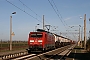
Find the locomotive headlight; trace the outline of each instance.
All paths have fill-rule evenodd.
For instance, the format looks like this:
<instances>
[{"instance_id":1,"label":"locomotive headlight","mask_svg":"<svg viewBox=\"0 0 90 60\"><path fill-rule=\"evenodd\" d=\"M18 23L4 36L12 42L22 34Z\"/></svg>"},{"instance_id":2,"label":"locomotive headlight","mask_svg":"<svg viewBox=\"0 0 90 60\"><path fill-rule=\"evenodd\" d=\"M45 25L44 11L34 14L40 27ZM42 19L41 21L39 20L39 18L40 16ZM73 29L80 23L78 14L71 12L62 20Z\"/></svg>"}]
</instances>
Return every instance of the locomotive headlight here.
<instances>
[{"instance_id":1,"label":"locomotive headlight","mask_svg":"<svg viewBox=\"0 0 90 60\"><path fill-rule=\"evenodd\" d=\"M42 40L38 40L38 42L42 42Z\"/></svg>"},{"instance_id":2,"label":"locomotive headlight","mask_svg":"<svg viewBox=\"0 0 90 60\"><path fill-rule=\"evenodd\" d=\"M30 40L30 42L34 42L34 40Z\"/></svg>"}]
</instances>

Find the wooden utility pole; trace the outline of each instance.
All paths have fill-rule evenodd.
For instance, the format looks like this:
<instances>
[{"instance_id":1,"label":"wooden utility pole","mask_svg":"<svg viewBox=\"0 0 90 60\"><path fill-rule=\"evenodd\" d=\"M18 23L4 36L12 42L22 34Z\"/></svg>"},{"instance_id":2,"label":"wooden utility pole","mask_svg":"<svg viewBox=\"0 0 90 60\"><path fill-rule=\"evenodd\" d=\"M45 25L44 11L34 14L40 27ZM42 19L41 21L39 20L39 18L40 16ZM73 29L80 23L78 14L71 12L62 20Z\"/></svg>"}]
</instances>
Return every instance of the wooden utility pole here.
<instances>
[{"instance_id":1,"label":"wooden utility pole","mask_svg":"<svg viewBox=\"0 0 90 60\"><path fill-rule=\"evenodd\" d=\"M90 28L89 30L89 40L90 38ZM90 17L89 19L89 25L90 23Z\"/></svg>"},{"instance_id":2,"label":"wooden utility pole","mask_svg":"<svg viewBox=\"0 0 90 60\"><path fill-rule=\"evenodd\" d=\"M86 13L84 16L84 49L86 49Z\"/></svg>"},{"instance_id":3,"label":"wooden utility pole","mask_svg":"<svg viewBox=\"0 0 90 60\"><path fill-rule=\"evenodd\" d=\"M10 50L12 50L12 16L10 16Z\"/></svg>"},{"instance_id":4,"label":"wooden utility pole","mask_svg":"<svg viewBox=\"0 0 90 60\"><path fill-rule=\"evenodd\" d=\"M81 34L80 29L81 25L79 25L79 47L81 44L81 37L80 32Z\"/></svg>"},{"instance_id":5,"label":"wooden utility pole","mask_svg":"<svg viewBox=\"0 0 90 60\"><path fill-rule=\"evenodd\" d=\"M81 42L80 33L80 25L79 28L79 35L78 42L78 46L80 46L80 40Z\"/></svg>"},{"instance_id":6,"label":"wooden utility pole","mask_svg":"<svg viewBox=\"0 0 90 60\"><path fill-rule=\"evenodd\" d=\"M13 31L12 33L12 16L10 16L10 50L12 50L12 36L15 35ZM14 14L16 14L16 12L11 13Z\"/></svg>"},{"instance_id":7,"label":"wooden utility pole","mask_svg":"<svg viewBox=\"0 0 90 60\"><path fill-rule=\"evenodd\" d=\"M81 29L81 49L82 47L82 38L83 30L83 26Z\"/></svg>"},{"instance_id":8,"label":"wooden utility pole","mask_svg":"<svg viewBox=\"0 0 90 60\"><path fill-rule=\"evenodd\" d=\"M45 25L44 24L44 14L43 17L43 30Z\"/></svg>"}]
</instances>

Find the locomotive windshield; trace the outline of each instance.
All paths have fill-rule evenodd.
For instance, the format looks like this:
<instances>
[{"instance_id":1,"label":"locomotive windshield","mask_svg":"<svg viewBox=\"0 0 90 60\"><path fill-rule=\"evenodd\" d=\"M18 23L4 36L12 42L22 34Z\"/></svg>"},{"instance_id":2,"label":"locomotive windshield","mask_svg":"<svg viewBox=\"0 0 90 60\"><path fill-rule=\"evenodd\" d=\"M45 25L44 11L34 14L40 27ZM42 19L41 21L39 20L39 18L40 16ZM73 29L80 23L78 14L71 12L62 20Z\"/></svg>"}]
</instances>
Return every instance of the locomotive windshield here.
<instances>
[{"instance_id":1,"label":"locomotive windshield","mask_svg":"<svg viewBox=\"0 0 90 60\"><path fill-rule=\"evenodd\" d=\"M29 36L31 37L42 37L43 35L39 33L34 33Z\"/></svg>"}]
</instances>

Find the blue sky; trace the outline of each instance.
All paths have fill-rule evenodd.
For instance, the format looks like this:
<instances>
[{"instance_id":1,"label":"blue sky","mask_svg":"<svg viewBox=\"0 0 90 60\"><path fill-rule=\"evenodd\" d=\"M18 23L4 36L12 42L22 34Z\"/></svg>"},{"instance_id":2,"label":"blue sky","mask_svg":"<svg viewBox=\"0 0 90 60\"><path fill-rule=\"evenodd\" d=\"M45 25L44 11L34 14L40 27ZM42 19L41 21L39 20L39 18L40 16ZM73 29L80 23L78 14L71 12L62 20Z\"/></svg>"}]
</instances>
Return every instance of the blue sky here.
<instances>
[{"instance_id":1,"label":"blue sky","mask_svg":"<svg viewBox=\"0 0 90 60\"><path fill-rule=\"evenodd\" d=\"M52 31L53 29L55 30L54 27L55 26L57 31L53 31L51 32L58 33L58 35L61 31L63 36L68 36L70 38L75 40L76 37L76 40L78 35L73 34L76 36L75 38L68 32L65 30L71 30L70 33L71 32L78 33L78 31L77 32L73 31L72 30L78 30L79 27L78 27L79 25L83 26L84 14L86 14L87 26L87 34L90 29L89 19L90 17L90 0L0 0L0 41L1 39L4 40L9 40L10 34L10 16L12 15L12 29L15 34L15 36L13 36L13 40L27 40L28 38L28 36L29 32L34 31L35 31L35 26L37 26L37 28L42 28L42 17L44 14L45 18L45 25L49 25L53 26L51 28ZM74 29L69 28L69 26L78 26L73 28ZM12 13L12 12L16 12L15 16L14 14L13 16ZM40 24L38 27L37 24ZM67 33L67 35L65 34L62 33ZM82 17L82 19L79 18ZM87 36L88 38L88 33Z\"/></svg>"}]
</instances>

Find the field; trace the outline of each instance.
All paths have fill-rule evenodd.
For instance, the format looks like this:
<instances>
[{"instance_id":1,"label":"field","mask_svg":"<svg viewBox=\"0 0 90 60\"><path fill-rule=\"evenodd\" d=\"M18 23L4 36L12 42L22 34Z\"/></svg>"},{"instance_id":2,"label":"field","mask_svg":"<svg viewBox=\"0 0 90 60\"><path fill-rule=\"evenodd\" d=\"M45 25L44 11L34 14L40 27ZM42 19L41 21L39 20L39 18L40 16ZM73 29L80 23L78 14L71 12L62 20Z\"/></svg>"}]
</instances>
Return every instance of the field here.
<instances>
[{"instance_id":1,"label":"field","mask_svg":"<svg viewBox=\"0 0 90 60\"><path fill-rule=\"evenodd\" d=\"M28 44L27 41L12 41L12 50L16 50L27 49L28 48ZM10 49L10 42L8 41L0 41L0 52L9 51Z\"/></svg>"}]
</instances>

